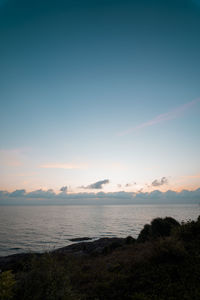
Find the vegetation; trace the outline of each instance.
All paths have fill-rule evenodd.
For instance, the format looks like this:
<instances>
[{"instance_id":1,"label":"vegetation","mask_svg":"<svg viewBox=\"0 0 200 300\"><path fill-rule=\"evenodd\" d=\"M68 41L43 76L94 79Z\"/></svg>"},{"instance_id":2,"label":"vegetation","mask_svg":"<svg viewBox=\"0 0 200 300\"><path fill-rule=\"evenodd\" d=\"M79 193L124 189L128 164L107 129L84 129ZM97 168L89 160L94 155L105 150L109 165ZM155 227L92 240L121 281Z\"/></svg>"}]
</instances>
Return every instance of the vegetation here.
<instances>
[{"instance_id":1,"label":"vegetation","mask_svg":"<svg viewBox=\"0 0 200 300\"><path fill-rule=\"evenodd\" d=\"M170 217L167 217L163 219L161 218L154 218L156 219L152 220L151 225L146 224L141 232L138 237L138 241L140 241L144 242L148 240L156 239L157 238L170 236L171 233L174 228L180 226L180 224L174 219Z\"/></svg>"},{"instance_id":2,"label":"vegetation","mask_svg":"<svg viewBox=\"0 0 200 300\"><path fill-rule=\"evenodd\" d=\"M42 255L31 255L30 258L8 266L13 270L3 270L0 277L0 299L27 300L112 300L200 300L200 216L197 221L191 221L179 224L176 220L169 218L162 219L158 218L153 220L150 225L145 225L137 240L130 237L126 238L125 243L121 245L114 244L104 250L102 254L96 254L85 256L77 256L59 253L46 253Z\"/></svg>"},{"instance_id":3,"label":"vegetation","mask_svg":"<svg viewBox=\"0 0 200 300\"><path fill-rule=\"evenodd\" d=\"M0 274L0 299L3 300L8 300L13 298L14 294L13 289L14 289L15 281L14 276L10 270L9 270Z\"/></svg>"}]
</instances>

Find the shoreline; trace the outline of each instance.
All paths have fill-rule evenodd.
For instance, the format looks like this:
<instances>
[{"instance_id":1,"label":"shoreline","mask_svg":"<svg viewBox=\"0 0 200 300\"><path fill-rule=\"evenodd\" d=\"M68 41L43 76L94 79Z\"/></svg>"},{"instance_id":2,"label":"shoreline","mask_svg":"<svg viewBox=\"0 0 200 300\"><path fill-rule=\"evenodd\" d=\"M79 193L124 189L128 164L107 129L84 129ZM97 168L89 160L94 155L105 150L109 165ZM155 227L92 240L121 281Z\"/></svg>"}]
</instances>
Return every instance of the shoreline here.
<instances>
[{"instance_id":1,"label":"shoreline","mask_svg":"<svg viewBox=\"0 0 200 300\"><path fill-rule=\"evenodd\" d=\"M166 300L170 299L179 300L184 298L186 300L199 299L200 291L199 285L200 265L199 249L200 245L200 215L197 220L181 223L170 217L153 219L150 224L145 224L136 240L130 236L123 238L101 238L94 241L87 241L86 237L84 241L59 248L49 252L39 253L23 253L0 258L0 282L6 292L12 292L13 297L5 299L21 300L32 299L89 300L93 299L104 300L155 300L159 299Z\"/></svg>"},{"instance_id":2,"label":"shoreline","mask_svg":"<svg viewBox=\"0 0 200 300\"><path fill-rule=\"evenodd\" d=\"M0 269L1 269L5 267L6 269L7 265L14 264L20 260L27 259L32 255L39 256L37 257L41 256L46 253L57 254L61 254L66 255L66 254L78 256L86 256L102 254L106 248L106 247L117 248L122 246L126 244L127 242L127 238L130 240L134 241L136 240L132 237L123 238L115 237L105 237L94 240L91 239L87 237L82 237L84 238L79 238L80 242L76 242L66 246L55 249L51 251L37 252L31 252L27 253L25 252L8 255L4 256L0 256Z\"/></svg>"}]
</instances>

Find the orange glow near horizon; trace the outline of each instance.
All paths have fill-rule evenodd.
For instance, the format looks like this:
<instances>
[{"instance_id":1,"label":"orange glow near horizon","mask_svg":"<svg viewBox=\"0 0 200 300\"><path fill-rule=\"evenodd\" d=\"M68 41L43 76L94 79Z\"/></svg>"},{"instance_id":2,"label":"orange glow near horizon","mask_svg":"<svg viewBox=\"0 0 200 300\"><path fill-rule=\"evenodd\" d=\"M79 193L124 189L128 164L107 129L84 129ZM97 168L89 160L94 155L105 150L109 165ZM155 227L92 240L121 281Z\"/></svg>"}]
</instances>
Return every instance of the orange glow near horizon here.
<instances>
[{"instance_id":1,"label":"orange glow near horizon","mask_svg":"<svg viewBox=\"0 0 200 300\"><path fill-rule=\"evenodd\" d=\"M186 184L188 185L174 186L161 187L149 188L150 189L145 188L137 190L130 190L128 191L124 189L118 189L114 190L106 191L103 189L98 189L94 190L75 188L71 190L68 191L67 194L74 194L83 193L88 194L93 193L91 194L96 194L100 192L108 193L119 192L125 192L138 194L141 193L150 193L156 190L158 190L163 193L167 192L169 190L173 191L178 193L184 190L193 191L194 191L199 188L200 188L200 184L198 185ZM5 191L9 193L11 193L15 191L16 190L26 190L27 193L32 192L37 190L41 190L46 191L51 190L51 189L43 186L44 187L39 187L35 189L33 188L26 189L24 188L8 188L8 189L1 187L0 188L1 191ZM54 191L57 196L60 192L60 190L58 189L52 189Z\"/></svg>"}]
</instances>

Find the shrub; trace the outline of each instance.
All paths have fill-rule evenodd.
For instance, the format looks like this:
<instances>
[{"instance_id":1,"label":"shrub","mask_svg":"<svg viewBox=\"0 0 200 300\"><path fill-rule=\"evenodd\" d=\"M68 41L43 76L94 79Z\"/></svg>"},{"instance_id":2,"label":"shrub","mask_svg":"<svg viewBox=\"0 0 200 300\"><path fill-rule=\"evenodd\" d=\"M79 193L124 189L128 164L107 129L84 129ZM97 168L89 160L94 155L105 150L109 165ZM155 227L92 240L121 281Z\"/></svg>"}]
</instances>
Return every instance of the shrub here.
<instances>
[{"instance_id":1,"label":"shrub","mask_svg":"<svg viewBox=\"0 0 200 300\"><path fill-rule=\"evenodd\" d=\"M40 258L33 256L32 260L30 263L30 270L21 273L19 278L20 284L17 291L18 299L23 300L38 300L42 299L55 300L79 300L79 296L75 297L73 292L71 286L68 274L63 265L61 265L57 259L51 254L47 253L39 257Z\"/></svg>"},{"instance_id":2,"label":"shrub","mask_svg":"<svg viewBox=\"0 0 200 300\"><path fill-rule=\"evenodd\" d=\"M182 242L173 238L169 237L169 238L157 241L154 245L154 254L153 256L156 262L162 263L166 262L177 263L183 261L187 256L187 251L186 251Z\"/></svg>"},{"instance_id":3,"label":"shrub","mask_svg":"<svg viewBox=\"0 0 200 300\"><path fill-rule=\"evenodd\" d=\"M127 236L125 242L127 244L134 244L135 243L135 239L131 236Z\"/></svg>"},{"instance_id":4,"label":"shrub","mask_svg":"<svg viewBox=\"0 0 200 300\"><path fill-rule=\"evenodd\" d=\"M200 237L200 216L199 216L196 222L191 220L186 222L182 222L180 227L178 228L177 229L175 233L177 237L182 239L183 241L188 242L193 240L195 241L199 241Z\"/></svg>"},{"instance_id":5,"label":"shrub","mask_svg":"<svg viewBox=\"0 0 200 300\"><path fill-rule=\"evenodd\" d=\"M131 300L151 300L149 298L142 293L135 293L131 298Z\"/></svg>"},{"instance_id":6,"label":"shrub","mask_svg":"<svg viewBox=\"0 0 200 300\"><path fill-rule=\"evenodd\" d=\"M165 237L169 236L174 228L180 226L180 224L174 219L170 217L167 217L163 219L161 218L156 218L152 220L151 225L146 224L143 229L140 233L138 237L138 241L141 242L147 241L148 240L155 239L161 237Z\"/></svg>"},{"instance_id":7,"label":"shrub","mask_svg":"<svg viewBox=\"0 0 200 300\"><path fill-rule=\"evenodd\" d=\"M151 226L149 224L145 224L147 225L144 225L144 227L141 231L139 235L137 240L140 242L144 242L150 239L151 237Z\"/></svg>"},{"instance_id":8,"label":"shrub","mask_svg":"<svg viewBox=\"0 0 200 300\"><path fill-rule=\"evenodd\" d=\"M9 300L13 298L13 291L15 284L15 279L13 273L12 275L12 271L9 270L9 271L2 272L0 275L0 300Z\"/></svg>"}]
</instances>

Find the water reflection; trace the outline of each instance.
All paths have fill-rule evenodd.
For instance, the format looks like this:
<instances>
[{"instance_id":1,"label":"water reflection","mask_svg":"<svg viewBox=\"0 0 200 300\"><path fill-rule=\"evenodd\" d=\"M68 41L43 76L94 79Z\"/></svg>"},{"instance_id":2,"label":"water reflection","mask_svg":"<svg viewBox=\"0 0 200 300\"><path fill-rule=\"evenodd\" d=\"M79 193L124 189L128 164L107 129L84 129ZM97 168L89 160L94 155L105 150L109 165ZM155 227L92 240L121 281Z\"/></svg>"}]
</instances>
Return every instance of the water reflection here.
<instances>
[{"instance_id":1,"label":"water reflection","mask_svg":"<svg viewBox=\"0 0 200 300\"><path fill-rule=\"evenodd\" d=\"M200 213L200 207L197 205L162 205L158 206L154 205L120 205L116 206L37 206L1 207L0 212L0 255L5 255L27 251L44 251L59 247L65 246L71 243L68 239L86 236L94 238L109 236L115 236L124 237L130 235L136 237L145 224L150 222L153 218L158 217L172 216L180 221L191 219L196 219Z\"/></svg>"}]
</instances>

